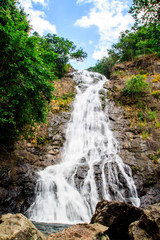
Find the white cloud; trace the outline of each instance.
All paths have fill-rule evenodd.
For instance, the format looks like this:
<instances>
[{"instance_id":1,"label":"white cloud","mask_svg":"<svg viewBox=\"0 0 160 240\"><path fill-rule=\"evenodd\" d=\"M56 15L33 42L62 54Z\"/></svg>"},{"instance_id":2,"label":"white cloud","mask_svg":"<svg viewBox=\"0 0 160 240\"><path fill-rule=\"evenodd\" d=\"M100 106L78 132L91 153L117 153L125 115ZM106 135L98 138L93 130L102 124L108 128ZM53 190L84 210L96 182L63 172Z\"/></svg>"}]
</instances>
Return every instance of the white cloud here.
<instances>
[{"instance_id":1,"label":"white cloud","mask_svg":"<svg viewBox=\"0 0 160 240\"><path fill-rule=\"evenodd\" d=\"M39 3L44 6L48 5L46 4L48 3L44 1L46 0L31 0L35 3Z\"/></svg>"},{"instance_id":2,"label":"white cloud","mask_svg":"<svg viewBox=\"0 0 160 240\"><path fill-rule=\"evenodd\" d=\"M75 22L75 26L79 26L84 28L88 28L91 26L96 26L98 29L100 38L99 39L98 45L97 45L93 54L94 59L100 59L107 54L107 50L111 47L112 43L116 42L118 38L120 33L128 28L130 24L133 24L133 19L129 13L128 12L128 8L127 1L117 0L77 0L77 4L84 3L82 4L89 3L93 3L93 7L90 10L87 16L83 16Z\"/></svg>"},{"instance_id":3,"label":"white cloud","mask_svg":"<svg viewBox=\"0 0 160 240\"><path fill-rule=\"evenodd\" d=\"M27 14L29 14L30 25L32 26L33 30L33 31L37 31L40 35L42 35L46 32L56 33L56 27L55 25L50 23L49 21L45 19L45 12L43 11L35 10L33 7L33 3L38 3L42 5L43 7L46 6L47 6L48 0L21 0L19 1L21 5L24 9Z\"/></svg>"},{"instance_id":4,"label":"white cloud","mask_svg":"<svg viewBox=\"0 0 160 240\"><path fill-rule=\"evenodd\" d=\"M89 40L89 43L90 45L94 43L93 42L92 40Z\"/></svg>"}]
</instances>

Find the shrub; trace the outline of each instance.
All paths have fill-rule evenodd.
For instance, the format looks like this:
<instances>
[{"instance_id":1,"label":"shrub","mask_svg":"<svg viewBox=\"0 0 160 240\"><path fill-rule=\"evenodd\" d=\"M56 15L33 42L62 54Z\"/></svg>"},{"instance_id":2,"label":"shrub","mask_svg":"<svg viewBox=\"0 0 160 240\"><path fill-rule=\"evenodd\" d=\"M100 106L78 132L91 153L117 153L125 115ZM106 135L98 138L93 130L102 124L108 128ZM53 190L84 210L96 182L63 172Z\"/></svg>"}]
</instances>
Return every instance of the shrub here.
<instances>
[{"instance_id":1,"label":"shrub","mask_svg":"<svg viewBox=\"0 0 160 240\"><path fill-rule=\"evenodd\" d=\"M143 75L134 75L129 79L128 79L126 83L126 87L127 88L123 89L123 91L128 93L129 94L136 94L145 93L149 91L149 83L145 82L145 76Z\"/></svg>"},{"instance_id":2,"label":"shrub","mask_svg":"<svg viewBox=\"0 0 160 240\"><path fill-rule=\"evenodd\" d=\"M150 136L150 134L149 133L144 131L143 133L142 131L142 139L144 140L149 138Z\"/></svg>"},{"instance_id":3,"label":"shrub","mask_svg":"<svg viewBox=\"0 0 160 240\"><path fill-rule=\"evenodd\" d=\"M143 121L145 120L144 113L143 112L139 112L138 115L138 116L142 122Z\"/></svg>"},{"instance_id":4,"label":"shrub","mask_svg":"<svg viewBox=\"0 0 160 240\"><path fill-rule=\"evenodd\" d=\"M157 116L157 112L155 111L148 111L148 118L150 121L154 121L155 120Z\"/></svg>"}]
</instances>

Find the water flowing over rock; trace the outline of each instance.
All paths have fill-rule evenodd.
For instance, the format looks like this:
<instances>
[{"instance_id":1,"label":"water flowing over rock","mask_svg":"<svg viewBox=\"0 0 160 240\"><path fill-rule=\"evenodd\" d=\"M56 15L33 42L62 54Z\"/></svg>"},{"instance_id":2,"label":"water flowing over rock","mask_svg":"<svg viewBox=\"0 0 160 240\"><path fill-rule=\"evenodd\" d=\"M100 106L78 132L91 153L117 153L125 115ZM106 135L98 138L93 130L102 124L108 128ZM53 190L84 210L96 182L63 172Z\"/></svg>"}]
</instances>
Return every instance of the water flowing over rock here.
<instances>
[{"instance_id":1,"label":"water flowing over rock","mask_svg":"<svg viewBox=\"0 0 160 240\"><path fill-rule=\"evenodd\" d=\"M76 85L77 94L74 102L72 115L66 131L66 139L61 156L62 161L56 165L50 166L39 172L39 179L37 183L36 192L37 196L35 201L28 210L28 214L31 219L36 221L68 223L89 222L98 201L102 199L124 201L122 202L131 203L136 206L140 204L135 185L132 176L130 167L123 163L122 159L118 156L119 150L119 146L110 129L110 124L108 115L107 102L105 99L106 91L103 86L106 81L105 77L99 74L82 71L73 74Z\"/></svg>"}]
</instances>

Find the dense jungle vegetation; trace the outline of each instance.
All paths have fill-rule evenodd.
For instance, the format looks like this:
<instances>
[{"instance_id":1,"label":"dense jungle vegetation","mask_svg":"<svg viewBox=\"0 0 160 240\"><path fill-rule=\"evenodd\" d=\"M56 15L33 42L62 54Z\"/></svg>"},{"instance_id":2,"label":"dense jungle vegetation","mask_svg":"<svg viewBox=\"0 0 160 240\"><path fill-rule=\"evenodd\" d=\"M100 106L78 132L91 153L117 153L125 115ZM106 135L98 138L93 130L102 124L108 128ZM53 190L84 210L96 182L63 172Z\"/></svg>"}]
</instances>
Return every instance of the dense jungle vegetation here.
<instances>
[{"instance_id":1,"label":"dense jungle vegetation","mask_svg":"<svg viewBox=\"0 0 160 240\"><path fill-rule=\"evenodd\" d=\"M49 103L54 97L54 82L63 76L67 69L70 59L81 61L88 56L81 48L77 49L76 45L71 41L58 36L54 34L48 34L42 37L35 32L31 34L32 30L26 14L16 0L1 0L0 9L0 146L12 146L16 140L28 133L36 123L44 122L49 110ZM134 0L130 12L135 19L135 25L131 30L127 30L121 34L118 43L113 44L112 48L108 50L108 56L99 61L95 66L89 69L103 74L110 78L112 67L117 63L133 60L139 56L149 54L160 54L160 0Z\"/></svg>"},{"instance_id":2,"label":"dense jungle vegetation","mask_svg":"<svg viewBox=\"0 0 160 240\"><path fill-rule=\"evenodd\" d=\"M54 81L57 79L62 77L67 68L70 59L73 59L81 61L88 56L81 48L77 49L76 45L73 42L53 34L48 34L45 36L40 36L35 32L31 35L31 27L27 18L27 16L16 0L1 0L0 7L0 146L12 146L14 143L20 136L26 134L32 127L36 123L44 122L49 108L49 103L54 97Z\"/></svg>"},{"instance_id":3,"label":"dense jungle vegetation","mask_svg":"<svg viewBox=\"0 0 160 240\"><path fill-rule=\"evenodd\" d=\"M121 33L118 43L113 44L111 48L108 51L108 56L97 62L97 64L93 67L89 68L89 70L98 72L104 75L109 78L111 73L112 67L117 63L128 61L132 61L138 57L143 56L149 54L156 54L160 57L160 0L134 0L132 5L130 9L130 13L131 13L135 20L135 25L131 30L127 30Z\"/></svg>"}]
</instances>

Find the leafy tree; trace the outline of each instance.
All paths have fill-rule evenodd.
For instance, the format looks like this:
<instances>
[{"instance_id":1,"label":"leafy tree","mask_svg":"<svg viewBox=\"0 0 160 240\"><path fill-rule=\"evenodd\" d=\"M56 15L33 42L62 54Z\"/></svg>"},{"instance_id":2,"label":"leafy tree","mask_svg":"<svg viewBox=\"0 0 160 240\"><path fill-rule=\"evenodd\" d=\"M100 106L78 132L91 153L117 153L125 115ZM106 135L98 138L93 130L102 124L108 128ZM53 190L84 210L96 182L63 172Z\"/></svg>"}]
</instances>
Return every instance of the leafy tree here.
<instances>
[{"instance_id":1,"label":"leafy tree","mask_svg":"<svg viewBox=\"0 0 160 240\"><path fill-rule=\"evenodd\" d=\"M154 24L159 25L160 19L160 1L158 0L133 0L133 3L130 9L130 13L132 14L136 21L136 24L138 24L140 23L149 25Z\"/></svg>"},{"instance_id":2,"label":"leafy tree","mask_svg":"<svg viewBox=\"0 0 160 240\"><path fill-rule=\"evenodd\" d=\"M156 52L160 52L160 1L158 0L134 0L132 5L130 9L130 12L135 19L135 30L137 27L138 26L143 24L144 26L149 27L150 33L150 38Z\"/></svg>"},{"instance_id":3,"label":"leafy tree","mask_svg":"<svg viewBox=\"0 0 160 240\"><path fill-rule=\"evenodd\" d=\"M126 84L126 88L122 90L124 91L122 92L126 92L128 94L140 94L145 93L149 91L149 83L145 82L145 78L144 75L134 75L129 79L127 80Z\"/></svg>"},{"instance_id":4,"label":"leafy tree","mask_svg":"<svg viewBox=\"0 0 160 240\"><path fill-rule=\"evenodd\" d=\"M23 132L24 126L34 124L34 122L40 122L45 120L48 103L52 99L53 84L51 83L54 78L53 72L47 66L47 62L44 62L40 54L41 47L39 44L39 38L34 36L29 37L28 34L30 27L24 12L16 6L16 1L12 0L1 1L0 12L0 89L0 144L8 145L12 145L19 136ZM44 51L43 51L41 55L46 56Z\"/></svg>"},{"instance_id":5,"label":"leafy tree","mask_svg":"<svg viewBox=\"0 0 160 240\"><path fill-rule=\"evenodd\" d=\"M74 43L66 39L50 34L44 37L39 36L35 31L31 37L29 34L30 26L25 13L20 7L17 7L17 0L1 0L0 11L0 90L0 145L13 145L20 135L26 133L26 129L37 123L45 121L47 112L49 107L49 103L53 97L54 86L53 82L57 77L61 77L70 58L80 60L82 60L88 55L81 49L76 50Z\"/></svg>"},{"instance_id":6,"label":"leafy tree","mask_svg":"<svg viewBox=\"0 0 160 240\"><path fill-rule=\"evenodd\" d=\"M108 78L110 78L112 68L115 63L114 59L111 57L106 57L102 58L102 60L98 61L96 65L93 67L91 67L87 70L97 72L102 74L106 76Z\"/></svg>"},{"instance_id":7,"label":"leafy tree","mask_svg":"<svg viewBox=\"0 0 160 240\"><path fill-rule=\"evenodd\" d=\"M65 66L69 61L69 59L74 59L78 61L82 61L87 57L87 53L82 50L81 48L77 50L77 48L75 44L73 42L63 38L64 37L59 37L55 34L50 34L49 32L44 38L47 42L49 46L50 50L50 51L54 51L57 55L57 57L55 61L56 66L55 71L55 73L60 79L63 75L65 70Z\"/></svg>"}]
</instances>

